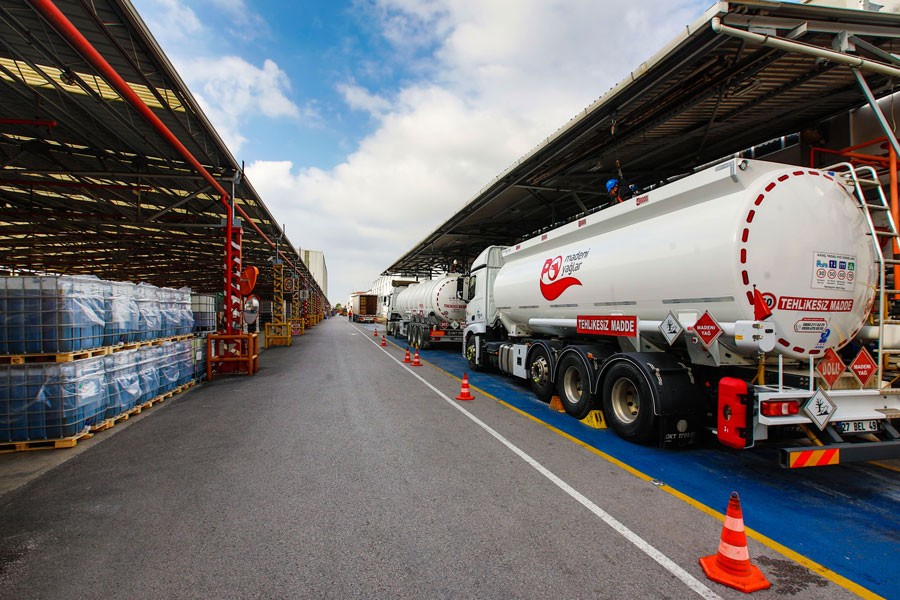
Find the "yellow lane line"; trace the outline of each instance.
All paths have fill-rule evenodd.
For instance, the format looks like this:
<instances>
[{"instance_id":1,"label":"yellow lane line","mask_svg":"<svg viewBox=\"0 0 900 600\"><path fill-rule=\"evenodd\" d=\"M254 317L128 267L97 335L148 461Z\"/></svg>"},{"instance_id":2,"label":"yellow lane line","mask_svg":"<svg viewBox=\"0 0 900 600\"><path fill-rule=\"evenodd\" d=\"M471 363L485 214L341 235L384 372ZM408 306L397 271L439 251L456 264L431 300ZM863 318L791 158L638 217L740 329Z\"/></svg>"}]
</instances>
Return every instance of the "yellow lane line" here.
<instances>
[{"instance_id":1,"label":"yellow lane line","mask_svg":"<svg viewBox=\"0 0 900 600\"><path fill-rule=\"evenodd\" d=\"M867 600L884 600L884 598L866 589L854 582L752 529L745 527L746 535L841 587ZM543 426L552 432L615 465L643 481L652 482L653 478L608 454L574 437L538 418L512 405L473 385L470 380L470 389L531 420ZM668 485L657 487L696 509L724 523L725 515L709 507ZM459 381L460 378L433 364L422 361L448 376Z\"/></svg>"}]
</instances>

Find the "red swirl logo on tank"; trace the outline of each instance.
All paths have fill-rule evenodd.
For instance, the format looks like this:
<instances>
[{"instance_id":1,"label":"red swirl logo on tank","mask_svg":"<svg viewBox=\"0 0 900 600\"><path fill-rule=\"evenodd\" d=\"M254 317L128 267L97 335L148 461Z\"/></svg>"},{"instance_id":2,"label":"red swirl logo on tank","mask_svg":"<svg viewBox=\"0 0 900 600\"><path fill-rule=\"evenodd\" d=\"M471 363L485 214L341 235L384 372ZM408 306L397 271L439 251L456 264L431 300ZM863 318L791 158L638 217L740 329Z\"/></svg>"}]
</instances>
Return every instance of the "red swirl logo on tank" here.
<instances>
[{"instance_id":1,"label":"red swirl logo on tank","mask_svg":"<svg viewBox=\"0 0 900 600\"><path fill-rule=\"evenodd\" d=\"M563 260L561 255L551 259L547 259L544 264L541 275L540 284L541 292L544 298L550 301L556 300L565 290L574 285L582 285L578 279L573 277L566 277L558 278L562 270Z\"/></svg>"}]
</instances>

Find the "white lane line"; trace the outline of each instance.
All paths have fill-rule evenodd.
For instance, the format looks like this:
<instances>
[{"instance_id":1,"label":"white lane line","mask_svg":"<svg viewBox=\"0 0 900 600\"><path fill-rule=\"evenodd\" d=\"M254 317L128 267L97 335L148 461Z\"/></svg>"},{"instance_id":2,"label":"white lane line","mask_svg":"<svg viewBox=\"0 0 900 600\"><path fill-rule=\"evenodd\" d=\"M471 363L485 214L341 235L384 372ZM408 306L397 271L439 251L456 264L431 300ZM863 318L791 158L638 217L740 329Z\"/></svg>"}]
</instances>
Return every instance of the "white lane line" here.
<instances>
[{"instance_id":1,"label":"white lane line","mask_svg":"<svg viewBox=\"0 0 900 600\"><path fill-rule=\"evenodd\" d=\"M406 370L448 403L470 419L571 497L581 504L622 536L668 571L701 597L711 600L722 600L720 596L655 548L649 543L590 500L496 431L442 392L380 346L380 342L376 343L373 339L367 340L384 352L388 357Z\"/></svg>"}]
</instances>

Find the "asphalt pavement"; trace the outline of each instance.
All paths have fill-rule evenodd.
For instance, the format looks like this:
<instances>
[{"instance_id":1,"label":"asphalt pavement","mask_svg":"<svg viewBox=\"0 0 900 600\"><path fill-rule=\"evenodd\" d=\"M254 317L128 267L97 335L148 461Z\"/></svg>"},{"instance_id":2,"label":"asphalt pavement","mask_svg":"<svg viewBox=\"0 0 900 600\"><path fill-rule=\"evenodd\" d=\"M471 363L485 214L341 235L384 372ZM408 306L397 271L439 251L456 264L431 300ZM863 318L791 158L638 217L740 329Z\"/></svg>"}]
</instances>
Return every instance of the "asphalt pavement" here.
<instances>
[{"instance_id":1,"label":"asphalt pavement","mask_svg":"<svg viewBox=\"0 0 900 600\"><path fill-rule=\"evenodd\" d=\"M159 405L132 425L102 433L58 465L36 470L25 483L0 496L0 598L639 598L744 597L738 592L707 580L697 558L718 551L722 517L699 510L644 479L503 404L477 393L474 402L455 402L461 373L449 373L427 364L418 368L402 364L403 348L391 344L382 349L372 331L340 319L328 319L294 340L294 346L264 351L258 375L219 377ZM849 598L852 593L752 539L749 553L770 579L773 588L755 593L756 598ZM16 460L0 456L0 473Z\"/></svg>"}]
</instances>

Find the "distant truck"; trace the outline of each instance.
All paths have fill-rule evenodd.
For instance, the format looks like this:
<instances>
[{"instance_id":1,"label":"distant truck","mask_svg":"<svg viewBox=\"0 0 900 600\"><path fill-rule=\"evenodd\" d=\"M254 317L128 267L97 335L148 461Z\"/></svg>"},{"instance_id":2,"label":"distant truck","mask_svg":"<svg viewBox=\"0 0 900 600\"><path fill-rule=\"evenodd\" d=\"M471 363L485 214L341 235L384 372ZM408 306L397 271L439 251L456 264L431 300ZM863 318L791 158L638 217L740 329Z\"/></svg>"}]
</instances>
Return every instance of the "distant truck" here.
<instances>
[{"instance_id":1,"label":"distant truck","mask_svg":"<svg viewBox=\"0 0 900 600\"><path fill-rule=\"evenodd\" d=\"M444 342L461 344L465 325L466 303L460 298L461 284L460 273L443 275L435 279L414 283L402 288L396 288L392 298L389 320L386 326L388 334L397 337L405 337L413 347L425 349L434 343Z\"/></svg>"},{"instance_id":2,"label":"distant truck","mask_svg":"<svg viewBox=\"0 0 900 600\"><path fill-rule=\"evenodd\" d=\"M777 438L804 438L804 445L780 448L781 466L795 467L900 457L900 392L884 380L878 358L887 338L900 339L897 325L869 320L873 306L886 306L882 244L897 234L879 186L865 195L862 186L877 179L873 172L858 176L853 168L821 170L736 158L509 247L489 246L474 260L469 274L463 352L472 369L491 367L529 381L535 395L547 402L557 394L566 412L580 420L601 407L607 424L625 440L675 447L692 443L701 431L712 431L723 445L741 450Z\"/></svg>"},{"instance_id":3,"label":"distant truck","mask_svg":"<svg viewBox=\"0 0 900 600\"><path fill-rule=\"evenodd\" d=\"M351 293L350 304L350 309L351 317L354 322L369 323L375 323L378 312L378 295L361 292Z\"/></svg>"}]
</instances>

